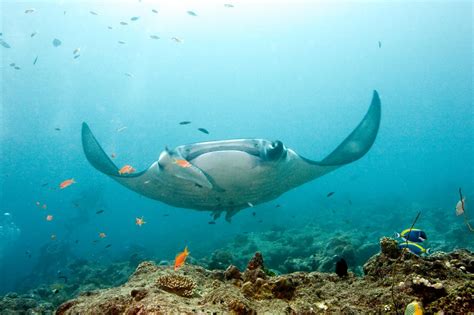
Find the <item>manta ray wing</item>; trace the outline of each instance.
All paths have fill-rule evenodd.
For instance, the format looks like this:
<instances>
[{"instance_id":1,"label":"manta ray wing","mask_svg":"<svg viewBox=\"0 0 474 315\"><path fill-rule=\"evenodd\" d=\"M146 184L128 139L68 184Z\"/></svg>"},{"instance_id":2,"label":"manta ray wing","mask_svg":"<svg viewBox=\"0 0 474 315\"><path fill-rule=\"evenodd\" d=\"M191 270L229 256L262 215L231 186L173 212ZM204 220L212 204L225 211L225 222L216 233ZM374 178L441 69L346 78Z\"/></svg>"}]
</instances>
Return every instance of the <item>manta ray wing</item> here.
<instances>
[{"instance_id":1,"label":"manta ray wing","mask_svg":"<svg viewBox=\"0 0 474 315\"><path fill-rule=\"evenodd\" d=\"M146 185L150 183L153 179L152 170L157 167L155 162L148 169L137 173L127 174L119 174L119 169L108 156L100 145L87 124L83 122L82 127L82 143L84 152L87 159L93 167L112 178L121 184L141 194L154 198L150 193L147 193Z\"/></svg>"},{"instance_id":2,"label":"manta ray wing","mask_svg":"<svg viewBox=\"0 0 474 315\"><path fill-rule=\"evenodd\" d=\"M321 161L314 161L296 154L299 158L294 160L293 171L288 181L295 187L324 175L340 167L353 162L361 158L369 151L375 140L379 129L381 117L381 103L378 93L374 91L370 107L362 120L356 128L352 131L350 135L345 138L339 146Z\"/></svg>"}]
</instances>

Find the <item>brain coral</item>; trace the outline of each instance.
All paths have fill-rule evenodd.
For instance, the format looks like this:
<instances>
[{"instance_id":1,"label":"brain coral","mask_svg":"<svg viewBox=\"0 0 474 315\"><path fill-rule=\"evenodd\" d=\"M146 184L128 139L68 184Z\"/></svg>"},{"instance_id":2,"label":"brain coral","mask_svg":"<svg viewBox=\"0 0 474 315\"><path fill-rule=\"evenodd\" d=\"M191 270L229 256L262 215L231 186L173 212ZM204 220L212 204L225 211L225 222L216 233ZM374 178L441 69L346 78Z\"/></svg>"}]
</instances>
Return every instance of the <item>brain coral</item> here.
<instances>
[{"instance_id":1,"label":"brain coral","mask_svg":"<svg viewBox=\"0 0 474 315\"><path fill-rule=\"evenodd\" d=\"M162 289L168 292L176 294L180 296L187 297L192 297L194 288L196 287L196 283L190 278L181 275L175 274L168 275L162 276L157 279L157 285Z\"/></svg>"}]
</instances>

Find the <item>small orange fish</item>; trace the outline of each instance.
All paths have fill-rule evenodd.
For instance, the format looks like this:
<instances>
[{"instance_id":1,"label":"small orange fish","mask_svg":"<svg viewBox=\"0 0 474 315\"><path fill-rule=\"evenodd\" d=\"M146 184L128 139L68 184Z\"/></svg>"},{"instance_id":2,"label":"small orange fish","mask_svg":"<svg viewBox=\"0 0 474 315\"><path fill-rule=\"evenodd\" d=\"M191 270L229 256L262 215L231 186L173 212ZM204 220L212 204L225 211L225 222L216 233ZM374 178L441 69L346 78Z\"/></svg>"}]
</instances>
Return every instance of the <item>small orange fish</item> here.
<instances>
[{"instance_id":1,"label":"small orange fish","mask_svg":"<svg viewBox=\"0 0 474 315\"><path fill-rule=\"evenodd\" d=\"M46 218L47 221L52 221L53 219L53 215L47 215Z\"/></svg>"},{"instance_id":2,"label":"small orange fish","mask_svg":"<svg viewBox=\"0 0 474 315\"><path fill-rule=\"evenodd\" d=\"M189 252L186 246L183 252L180 253L176 256L175 261L174 269L175 271L179 268L184 264L186 259L189 254Z\"/></svg>"},{"instance_id":3,"label":"small orange fish","mask_svg":"<svg viewBox=\"0 0 474 315\"><path fill-rule=\"evenodd\" d=\"M67 180L66 180L60 183L59 188L62 189L63 189L75 183L76 183L74 179L69 179Z\"/></svg>"},{"instance_id":4,"label":"small orange fish","mask_svg":"<svg viewBox=\"0 0 474 315\"><path fill-rule=\"evenodd\" d=\"M105 238L106 236L107 235L103 232L99 233L99 235L100 238Z\"/></svg>"},{"instance_id":5,"label":"small orange fish","mask_svg":"<svg viewBox=\"0 0 474 315\"><path fill-rule=\"evenodd\" d=\"M191 162L190 164L187 160L181 159L177 159L173 161L175 162L174 163L181 167L186 168L193 166L191 164Z\"/></svg>"},{"instance_id":6,"label":"small orange fish","mask_svg":"<svg viewBox=\"0 0 474 315\"><path fill-rule=\"evenodd\" d=\"M119 171L118 170L119 174L130 174L136 171L137 170L133 168L133 167L129 165L127 165L123 166Z\"/></svg>"},{"instance_id":7,"label":"small orange fish","mask_svg":"<svg viewBox=\"0 0 474 315\"><path fill-rule=\"evenodd\" d=\"M140 227L144 224L146 223L143 218L144 217L139 218L137 217L135 221L136 222L136 226L137 225Z\"/></svg>"}]
</instances>

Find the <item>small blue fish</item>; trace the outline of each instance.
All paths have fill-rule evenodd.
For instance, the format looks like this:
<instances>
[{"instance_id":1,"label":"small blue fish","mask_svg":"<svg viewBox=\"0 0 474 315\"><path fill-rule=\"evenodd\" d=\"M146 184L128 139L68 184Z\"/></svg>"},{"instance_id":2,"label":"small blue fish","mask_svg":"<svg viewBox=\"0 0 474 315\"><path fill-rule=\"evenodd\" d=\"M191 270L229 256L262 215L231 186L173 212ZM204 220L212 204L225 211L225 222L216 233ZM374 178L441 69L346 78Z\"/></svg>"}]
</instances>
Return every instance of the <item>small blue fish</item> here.
<instances>
[{"instance_id":1,"label":"small blue fish","mask_svg":"<svg viewBox=\"0 0 474 315\"><path fill-rule=\"evenodd\" d=\"M410 252L418 256L422 255L420 254L424 254L428 255L431 254L431 250L429 248L425 249L424 247L417 243L411 242L403 242L399 244L399 248L404 249L402 248L407 248Z\"/></svg>"},{"instance_id":2,"label":"small blue fish","mask_svg":"<svg viewBox=\"0 0 474 315\"><path fill-rule=\"evenodd\" d=\"M400 233L395 233L396 238L401 238L406 241L414 242L419 243L424 241L427 240L427 236L425 232L423 230L412 228L414 229L407 229L403 231Z\"/></svg>"}]
</instances>

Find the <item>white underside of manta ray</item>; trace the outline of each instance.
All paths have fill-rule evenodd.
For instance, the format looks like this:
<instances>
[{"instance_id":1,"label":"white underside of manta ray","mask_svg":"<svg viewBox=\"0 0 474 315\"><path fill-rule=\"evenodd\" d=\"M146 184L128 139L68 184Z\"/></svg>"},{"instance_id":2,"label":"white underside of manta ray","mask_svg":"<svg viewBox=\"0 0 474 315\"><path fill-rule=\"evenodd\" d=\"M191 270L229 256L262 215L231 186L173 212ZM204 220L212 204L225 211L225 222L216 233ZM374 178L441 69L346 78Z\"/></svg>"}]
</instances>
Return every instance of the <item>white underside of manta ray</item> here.
<instances>
[{"instance_id":1,"label":"white underside of manta ray","mask_svg":"<svg viewBox=\"0 0 474 315\"><path fill-rule=\"evenodd\" d=\"M226 220L230 221L231 217L240 210L272 200L289 190L315 179L345 165L357 160L366 154L374 142L379 129L381 114L381 106L378 94L375 90L370 107L364 118L346 139L331 153L321 161L313 161L299 155L291 149L285 147L282 142L259 139L241 139L204 142L179 146L172 150L166 149L150 167L142 172L130 174L119 174L119 170L99 144L86 123L82 124L82 144L87 159L96 169L114 179L124 186L140 194L176 207L208 211L212 211L215 218L219 217L222 212L226 212Z\"/></svg>"}]
</instances>

